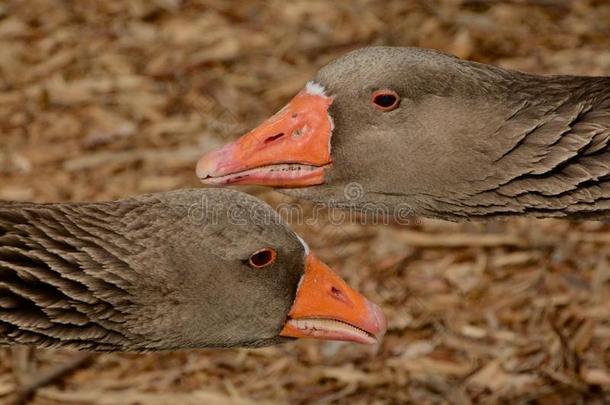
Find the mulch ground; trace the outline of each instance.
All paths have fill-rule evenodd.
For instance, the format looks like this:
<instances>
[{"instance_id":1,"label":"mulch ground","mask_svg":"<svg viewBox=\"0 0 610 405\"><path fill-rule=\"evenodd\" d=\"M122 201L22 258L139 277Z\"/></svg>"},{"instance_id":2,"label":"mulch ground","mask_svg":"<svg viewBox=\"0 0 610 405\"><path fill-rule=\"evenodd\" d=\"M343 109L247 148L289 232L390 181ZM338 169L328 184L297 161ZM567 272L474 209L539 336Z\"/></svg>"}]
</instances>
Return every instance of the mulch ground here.
<instances>
[{"instance_id":1,"label":"mulch ground","mask_svg":"<svg viewBox=\"0 0 610 405\"><path fill-rule=\"evenodd\" d=\"M11 0L0 2L0 199L44 201L104 200L198 185L193 166L199 155L242 133L282 106L320 65L350 50L370 44L431 47L471 59L535 73L610 75L610 5L607 1L529 0L355 1L89 0ZM425 219L400 228L352 223L334 226L324 216L316 222L296 226L320 256L355 287L383 307L389 319L389 331L381 347L302 341L263 350L227 350L148 354L97 354L69 375L38 387L31 404L243 404L266 403L417 404L524 403L559 404L610 403L610 226L600 222L517 219L504 222L455 224ZM0 402L8 402L41 371L74 358L75 352L0 348ZM269 190L250 188L253 193L274 204L293 201Z\"/></svg>"}]
</instances>

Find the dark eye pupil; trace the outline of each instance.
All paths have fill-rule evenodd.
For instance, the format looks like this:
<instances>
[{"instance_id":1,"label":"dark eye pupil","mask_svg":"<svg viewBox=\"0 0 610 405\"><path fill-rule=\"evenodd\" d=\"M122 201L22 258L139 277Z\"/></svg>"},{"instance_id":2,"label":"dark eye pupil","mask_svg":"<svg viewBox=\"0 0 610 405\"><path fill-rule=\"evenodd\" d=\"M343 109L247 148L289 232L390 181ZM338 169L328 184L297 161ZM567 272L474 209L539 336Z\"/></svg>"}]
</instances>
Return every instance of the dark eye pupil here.
<instances>
[{"instance_id":1,"label":"dark eye pupil","mask_svg":"<svg viewBox=\"0 0 610 405\"><path fill-rule=\"evenodd\" d=\"M273 257L272 251L268 250L263 250L251 256L250 260L252 264L256 267L260 267L264 266L268 264L272 261Z\"/></svg>"},{"instance_id":2,"label":"dark eye pupil","mask_svg":"<svg viewBox=\"0 0 610 405\"><path fill-rule=\"evenodd\" d=\"M383 94L375 97L374 101L377 105L385 108L390 107L396 102L396 98L394 95L388 94Z\"/></svg>"}]
</instances>

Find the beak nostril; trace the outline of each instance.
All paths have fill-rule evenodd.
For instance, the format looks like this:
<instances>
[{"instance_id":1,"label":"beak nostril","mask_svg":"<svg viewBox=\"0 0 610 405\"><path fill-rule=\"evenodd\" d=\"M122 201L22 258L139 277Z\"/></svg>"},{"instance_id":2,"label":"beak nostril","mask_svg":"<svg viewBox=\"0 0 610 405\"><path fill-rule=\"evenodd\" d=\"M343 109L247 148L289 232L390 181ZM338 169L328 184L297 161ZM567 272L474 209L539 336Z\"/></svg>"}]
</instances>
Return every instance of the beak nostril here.
<instances>
[{"instance_id":1,"label":"beak nostril","mask_svg":"<svg viewBox=\"0 0 610 405\"><path fill-rule=\"evenodd\" d=\"M342 291L334 286L331 286L330 293L334 298L342 302L346 302L345 303L349 302L349 300L343 292L344 291Z\"/></svg>"},{"instance_id":2,"label":"beak nostril","mask_svg":"<svg viewBox=\"0 0 610 405\"><path fill-rule=\"evenodd\" d=\"M284 132L277 134L273 136L271 136L265 139L264 142L266 144L272 142L281 138L286 134L282 133Z\"/></svg>"}]
</instances>

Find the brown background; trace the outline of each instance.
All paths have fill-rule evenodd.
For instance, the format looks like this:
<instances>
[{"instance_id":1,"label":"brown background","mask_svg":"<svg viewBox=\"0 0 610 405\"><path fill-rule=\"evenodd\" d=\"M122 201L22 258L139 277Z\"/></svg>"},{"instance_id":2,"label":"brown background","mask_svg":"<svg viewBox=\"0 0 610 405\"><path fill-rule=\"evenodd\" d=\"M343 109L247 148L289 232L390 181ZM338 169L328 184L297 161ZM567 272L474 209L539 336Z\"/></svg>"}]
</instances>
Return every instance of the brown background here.
<instances>
[{"instance_id":1,"label":"brown background","mask_svg":"<svg viewBox=\"0 0 610 405\"><path fill-rule=\"evenodd\" d=\"M198 186L193 167L198 155L245 131L282 106L322 64L352 49L370 44L431 47L467 58L536 73L610 75L610 6L607 1L515 0L509 2L476 0L412 1L252 1L188 0L25 1L0 1L0 200L71 201L112 199L142 193ZM276 403L490 403L535 400L542 404L610 402L610 227L602 223L575 223L518 219L503 223L455 224L425 220L403 228L352 225L328 226L323 218L317 224L297 227L318 254L360 291L383 306L389 318L389 332L381 348L302 341L263 350L198 351L156 354L100 354L68 377L39 389L32 404L103 404ZM0 403L35 372L75 356L72 352L37 351L29 358L18 351L0 348ZM272 204L292 200L266 189L249 189Z\"/></svg>"}]
</instances>

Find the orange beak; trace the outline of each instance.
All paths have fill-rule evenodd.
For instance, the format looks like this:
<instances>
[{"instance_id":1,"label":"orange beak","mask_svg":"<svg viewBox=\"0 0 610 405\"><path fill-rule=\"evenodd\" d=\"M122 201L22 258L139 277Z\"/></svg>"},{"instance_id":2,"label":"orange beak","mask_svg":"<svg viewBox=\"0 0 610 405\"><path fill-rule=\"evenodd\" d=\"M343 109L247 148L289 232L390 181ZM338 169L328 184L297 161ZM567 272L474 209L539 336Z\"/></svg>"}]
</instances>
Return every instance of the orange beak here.
<instances>
[{"instance_id":1,"label":"orange beak","mask_svg":"<svg viewBox=\"0 0 610 405\"><path fill-rule=\"evenodd\" d=\"M348 341L366 344L372 344L379 343L386 330L386 320L380 308L349 287L343 280L313 255L309 254L306 259L306 269L299 286L295 300L288 316L288 320L280 334L282 336L300 338L306 337L319 339Z\"/></svg>"},{"instance_id":2,"label":"orange beak","mask_svg":"<svg viewBox=\"0 0 610 405\"><path fill-rule=\"evenodd\" d=\"M333 125L328 109L333 99L325 95L322 90L313 90L308 86L300 92L281 110L258 127L235 141L207 154L200 159L197 165L197 175L202 183L210 185L248 184L253 185L265 185L277 187L302 187L324 183L324 168L331 164L330 141Z\"/></svg>"}]
</instances>

